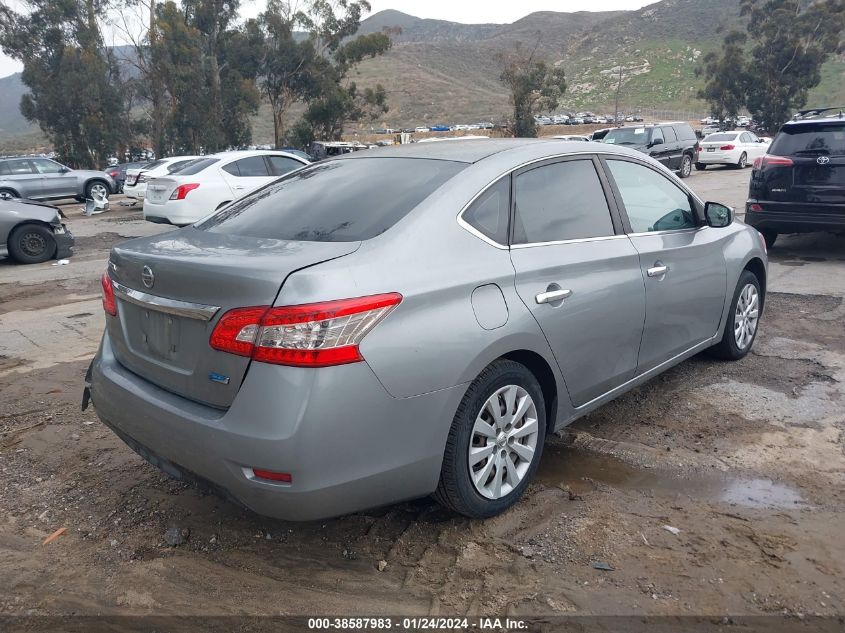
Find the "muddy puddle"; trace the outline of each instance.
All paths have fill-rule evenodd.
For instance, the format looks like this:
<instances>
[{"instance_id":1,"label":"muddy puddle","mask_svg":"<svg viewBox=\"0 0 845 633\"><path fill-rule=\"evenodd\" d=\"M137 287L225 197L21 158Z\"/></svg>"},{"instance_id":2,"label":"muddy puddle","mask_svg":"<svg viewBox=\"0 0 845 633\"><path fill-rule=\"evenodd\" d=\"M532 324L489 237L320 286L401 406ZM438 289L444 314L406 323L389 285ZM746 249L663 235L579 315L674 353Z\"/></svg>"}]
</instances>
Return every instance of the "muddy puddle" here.
<instances>
[{"instance_id":1,"label":"muddy puddle","mask_svg":"<svg viewBox=\"0 0 845 633\"><path fill-rule=\"evenodd\" d=\"M550 446L545 449L536 480L548 486L567 486L575 494L591 492L601 486L607 486L623 491L634 491L659 496L733 505L754 509L794 509L807 507L800 492L793 488L766 478L739 478L721 474L680 476L664 470L639 468L609 456L566 447Z\"/></svg>"}]
</instances>

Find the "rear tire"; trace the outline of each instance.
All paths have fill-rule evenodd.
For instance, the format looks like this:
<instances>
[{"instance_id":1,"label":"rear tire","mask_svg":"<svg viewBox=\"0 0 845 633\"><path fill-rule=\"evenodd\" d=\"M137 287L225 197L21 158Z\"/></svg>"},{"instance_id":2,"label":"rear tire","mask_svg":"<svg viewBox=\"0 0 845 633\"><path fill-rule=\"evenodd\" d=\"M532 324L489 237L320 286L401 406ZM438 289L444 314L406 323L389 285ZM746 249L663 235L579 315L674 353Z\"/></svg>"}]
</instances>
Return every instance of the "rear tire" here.
<instances>
[{"instance_id":1,"label":"rear tire","mask_svg":"<svg viewBox=\"0 0 845 633\"><path fill-rule=\"evenodd\" d=\"M767 248L770 249L774 246L779 235L778 233L770 230L762 230L760 232L764 238Z\"/></svg>"},{"instance_id":2,"label":"rear tire","mask_svg":"<svg viewBox=\"0 0 845 633\"><path fill-rule=\"evenodd\" d=\"M741 155L739 160L737 164L737 168L739 169L743 169L747 167L747 155L744 151Z\"/></svg>"},{"instance_id":3,"label":"rear tire","mask_svg":"<svg viewBox=\"0 0 845 633\"><path fill-rule=\"evenodd\" d=\"M14 260L23 264L30 264L41 263L53 258L57 250L57 246L51 230L44 226L37 224L25 224L15 228L9 236L8 245L9 253Z\"/></svg>"},{"instance_id":4,"label":"rear tire","mask_svg":"<svg viewBox=\"0 0 845 633\"><path fill-rule=\"evenodd\" d=\"M15 191L11 189L4 188L0 190L0 199L4 200L8 200L16 198L19 198L19 194Z\"/></svg>"},{"instance_id":5,"label":"rear tire","mask_svg":"<svg viewBox=\"0 0 845 633\"><path fill-rule=\"evenodd\" d=\"M101 180L94 180L87 183L85 190L85 199L94 199L95 195L107 200L111 192L107 183Z\"/></svg>"},{"instance_id":6,"label":"rear tire","mask_svg":"<svg viewBox=\"0 0 845 633\"><path fill-rule=\"evenodd\" d=\"M744 270L740 277L734 294L722 339L718 344L710 348L711 354L718 358L735 361L744 358L751 349L756 338L764 299L758 278L750 270Z\"/></svg>"},{"instance_id":7,"label":"rear tire","mask_svg":"<svg viewBox=\"0 0 845 633\"><path fill-rule=\"evenodd\" d=\"M456 512L472 518L487 518L504 512L521 497L533 477L541 457L546 431L545 405L541 388L535 376L525 366L510 360L497 360L490 364L470 385L457 410L448 436L439 484L434 496L439 503ZM470 451L479 456L470 464Z\"/></svg>"},{"instance_id":8,"label":"rear tire","mask_svg":"<svg viewBox=\"0 0 845 633\"><path fill-rule=\"evenodd\" d=\"M682 163L679 170L679 177L683 179L689 177L692 172L692 163L693 165L692 157L688 154L684 154L682 158Z\"/></svg>"},{"instance_id":9,"label":"rear tire","mask_svg":"<svg viewBox=\"0 0 845 633\"><path fill-rule=\"evenodd\" d=\"M701 171L705 171L707 167L707 164L701 163L699 162L695 164L695 166L696 170Z\"/></svg>"}]
</instances>

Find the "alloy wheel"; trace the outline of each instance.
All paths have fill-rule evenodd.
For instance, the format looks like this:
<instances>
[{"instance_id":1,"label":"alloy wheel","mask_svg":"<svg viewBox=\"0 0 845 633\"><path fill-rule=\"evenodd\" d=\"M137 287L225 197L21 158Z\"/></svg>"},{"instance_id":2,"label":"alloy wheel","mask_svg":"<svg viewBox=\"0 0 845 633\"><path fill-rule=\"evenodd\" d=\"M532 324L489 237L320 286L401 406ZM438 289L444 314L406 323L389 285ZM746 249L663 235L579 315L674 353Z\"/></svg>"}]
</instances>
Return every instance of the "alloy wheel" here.
<instances>
[{"instance_id":1,"label":"alloy wheel","mask_svg":"<svg viewBox=\"0 0 845 633\"><path fill-rule=\"evenodd\" d=\"M94 183L90 188L89 193L91 198L99 201L103 200L108 196L108 192L104 184L98 183Z\"/></svg>"},{"instance_id":2,"label":"alloy wheel","mask_svg":"<svg viewBox=\"0 0 845 633\"><path fill-rule=\"evenodd\" d=\"M743 153L740 158L739 161L738 165L740 169L744 169L747 165L747 157L745 153Z\"/></svg>"},{"instance_id":3,"label":"alloy wheel","mask_svg":"<svg viewBox=\"0 0 845 633\"><path fill-rule=\"evenodd\" d=\"M13 195L8 191L0 191L0 199L5 200L11 200L13 199Z\"/></svg>"},{"instance_id":4,"label":"alloy wheel","mask_svg":"<svg viewBox=\"0 0 845 633\"><path fill-rule=\"evenodd\" d=\"M741 292L737 302L735 314L734 329L735 341L737 346L740 350L744 350L751 344L757 329L759 317L759 294L757 288L752 284L746 284Z\"/></svg>"},{"instance_id":5,"label":"alloy wheel","mask_svg":"<svg viewBox=\"0 0 845 633\"><path fill-rule=\"evenodd\" d=\"M538 419L536 406L530 394L522 387L515 385L508 385L499 389L486 400L475 420L469 446L468 462L470 477L477 492L488 499L499 499L511 493L526 475L533 461L538 441Z\"/></svg>"},{"instance_id":6,"label":"alloy wheel","mask_svg":"<svg viewBox=\"0 0 845 633\"><path fill-rule=\"evenodd\" d=\"M687 177L691 174L692 168L692 159L688 156L684 156L682 164L682 169L681 169L683 177Z\"/></svg>"}]
</instances>

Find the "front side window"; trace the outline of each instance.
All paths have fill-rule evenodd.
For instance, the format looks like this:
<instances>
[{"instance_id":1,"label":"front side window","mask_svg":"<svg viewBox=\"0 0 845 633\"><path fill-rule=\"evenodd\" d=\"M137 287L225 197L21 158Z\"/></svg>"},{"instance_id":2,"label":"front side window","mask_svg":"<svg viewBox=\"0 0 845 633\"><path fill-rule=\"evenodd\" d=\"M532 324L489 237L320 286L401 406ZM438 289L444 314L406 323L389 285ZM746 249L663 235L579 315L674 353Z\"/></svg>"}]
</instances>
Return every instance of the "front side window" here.
<instances>
[{"instance_id":1,"label":"front side window","mask_svg":"<svg viewBox=\"0 0 845 633\"><path fill-rule=\"evenodd\" d=\"M607 162L624 204L633 232L638 233L696 228L697 224L689 196L665 176L647 167L631 162L615 160L608 160Z\"/></svg>"},{"instance_id":2,"label":"front side window","mask_svg":"<svg viewBox=\"0 0 845 633\"><path fill-rule=\"evenodd\" d=\"M510 201L510 177L505 177L482 193L472 204L463 215L463 219L477 230L492 240L500 244L507 244Z\"/></svg>"},{"instance_id":3,"label":"front side window","mask_svg":"<svg viewBox=\"0 0 845 633\"><path fill-rule=\"evenodd\" d=\"M607 201L592 159L567 161L542 166L520 174L514 180L514 243L538 243L609 236L615 234Z\"/></svg>"}]
</instances>

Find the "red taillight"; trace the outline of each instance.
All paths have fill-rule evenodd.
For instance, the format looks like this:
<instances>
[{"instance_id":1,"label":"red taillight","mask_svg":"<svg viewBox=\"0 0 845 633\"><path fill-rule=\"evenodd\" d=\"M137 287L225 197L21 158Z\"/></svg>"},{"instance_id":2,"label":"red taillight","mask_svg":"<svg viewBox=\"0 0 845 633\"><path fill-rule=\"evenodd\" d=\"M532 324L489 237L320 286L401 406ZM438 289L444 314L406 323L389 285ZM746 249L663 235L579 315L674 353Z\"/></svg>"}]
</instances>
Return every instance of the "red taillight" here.
<instances>
[{"instance_id":1,"label":"red taillight","mask_svg":"<svg viewBox=\"0 0 845 633\"><path fill-rule=\"evenodd\" d=\"M763 211L763 210L762 206L756 203L751 203L750 205L749 203L747 210L750 212L758 213Z\"/></svg>"},{"instance_id":2,"label":"red taillight","mask_svg":"<svg viewBox=\"0 0 845 633\"><path fill-rule=\"evenodd\" d=\"M101 278L102 294L103 292L102 300L103 308L106 313L112 316L117 316L117 309L113 286L112 282L107 271L103 273Z\"/></svg>"},{"instance_id":3,"label":"red taillight","mask_svg":"<svg viewBox=\"0 0 845 633\"><path fill-rule=\"evenodd\" d=\"M253 468L252 471L255 477L261 479L283 483L292 483L292 478L291 474L271 471L262 469Z\"/></svg>"},{"instance_id":4,"label":"red taillight","mask_svg":"<svg viewBox=\"0 0 845 633\"><path fill-rule=\"evenodd\" d=\"M191 190L192 191L196 189L201 185L198 183L191 183L178 186L172 193L169 200L183 200Z\"/></svg>"},{"instance_id":5,"label":"red taillight","mask_svg":"<svg viewBox=\"0 0 845 633\"><path fill-rule=\"evenodd\" d=\"M735 146L731 144L729 144L727 145L721 146L720 149L722 151L730 151L736 148L735 147Z\"/></svg>"},{"instance_id":6,"label":"red taillight","mask_svg":"<svg viewBox=\"0 0 845 633\"><path fill-rule=\"evenodd\" d=\"M366 334L401 302L402 297L398 292L357 298L301 305L278 307L263 306L233 309L222 315L211 336L210 344L214 349L252 358L258 362L306 367L321 367L353 363L363 360L358 345Z\"/></svg>"},{"instance_id":7,"label":"red taillight","mask_svg":"<svg viewBox=\"0 0 845 633\"><path fill-rule=\"evenodd\" d=\"M696 142L693 149L694 149L694 152L699 153L700 153L701 149L699 142Z\"/></svg>"},{"instance_id":8,"label":"red taillight","mask_svg":"<svg viewBox=\"0 0 845 633\"><path fill-rule=\"evenodd\" d=\"M753 169L759 169L768 166L793 166L794 164L793 160L787 157L786 157L767 154L756 159L753 165Z\"/></svg>"}]
</instances>

